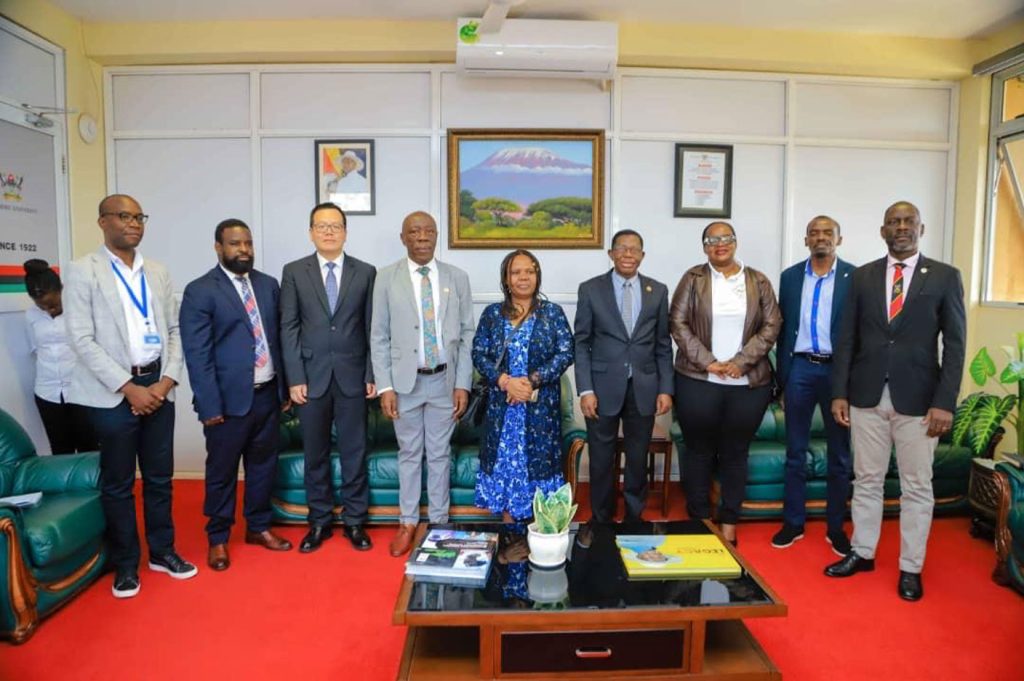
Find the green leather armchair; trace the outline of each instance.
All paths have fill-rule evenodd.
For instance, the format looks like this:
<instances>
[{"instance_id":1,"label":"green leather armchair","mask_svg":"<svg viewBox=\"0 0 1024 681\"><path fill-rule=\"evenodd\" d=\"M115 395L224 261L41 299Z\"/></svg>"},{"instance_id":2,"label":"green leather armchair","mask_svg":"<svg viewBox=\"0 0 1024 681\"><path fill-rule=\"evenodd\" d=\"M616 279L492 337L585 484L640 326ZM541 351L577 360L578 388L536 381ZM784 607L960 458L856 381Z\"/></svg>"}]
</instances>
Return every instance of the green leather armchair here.
<instances>
[{"instance_id":1,"label":"green leather armchair","mask_svg":"<svg viewBox=\"0 0 1024 681\"><path fill-rule=\"evenodd\" d=\"M0 635L20 644L32 636L41 619L64 604L99 576L105 565L107 553L103 539L105 523L98 487L99 453L38 457L27 432L8 414L0 409L0 497L38 492L44 494L39 504L30 508L0 507Z\"/></svg>"},{"instance_id":2,"label":"green leather armchair","mask_svg":"<svg viewBox=\"0 0 1024 681\"><path fill-rule=\"evenodd\" d=\"M996 545L997 563L993 575L994 581L1005 586L1012 586L1024 594L1024 470L1008 463L1002 462L996 465L995 481L999 491L999 501L995 541Z\"/></svg>"},{"instance_id":3,"label":"green leather armchair","mask_svg":"<svg viewBox=\"0 0 1024 681\"><path fill-rule=\"evenodd\" d=\"M397 443L392 422L381 413L378 402L374 399L369 406L367 426L367 465L370 498L369 523L394 523L399 521ZM299 418L286 414L281 423L280 452L271 502L274 523L305 523L308 511L304 482L304 462ZM474 505L476 476L479 466L479 439L477 429L459 425L451 439L450 517L454 521L494 520L499 517ZM562 449L566 479L575 491L578 478L580 454L586 441L585 429L575 421L573 390L567 374L563 374L561 381L561 419ZM335 522L340 524L341 504L340 494L341 470L338 453L331 452L331 475L335 501ZM425 517L427 498L425 488L421 497L422 513Z\"/></svg>"}]
</instances>

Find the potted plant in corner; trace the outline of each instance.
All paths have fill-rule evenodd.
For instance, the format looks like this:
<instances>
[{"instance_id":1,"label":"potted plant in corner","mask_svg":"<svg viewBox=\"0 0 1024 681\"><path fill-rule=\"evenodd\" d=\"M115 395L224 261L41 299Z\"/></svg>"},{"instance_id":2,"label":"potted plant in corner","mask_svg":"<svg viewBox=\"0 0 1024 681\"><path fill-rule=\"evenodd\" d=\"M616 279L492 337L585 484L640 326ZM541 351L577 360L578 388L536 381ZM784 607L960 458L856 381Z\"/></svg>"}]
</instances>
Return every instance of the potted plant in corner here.
<instances>
[{"instance_id":1,"label":"potted plant in corner","mask_svg":"<svg viewBox=\"0 0 1024 681\"><path fill-rule=\"evenodd\" d=\"M1010 360L998 376L997 383L1006 395L997 395L980 392L969 395L958 408L954 420L951 438L953 445L968 445L976 457L983 456L992 438L997 436L1004 420L1014 427L1017 437L1016 452L1018 456L1024 455L1024 426L1021 422L1021 406L1024 402L1024 332L1017 332L1016 337L1016 346L1002 346ZM974 382L980 387L984 387L997 373L996 366L987 349L982 347L970 363L969 372ZM1006 387L1015 384L1015 390Z\"/></svg>"},{"instance_id":2,"label":"potted plant in corner","mask_svg":"<svg viewBox=\"0 0 1024 681\"><path fill-rule=\"evenodd\" d=\"M562 566L566 561L566 557L569 546L569 526L579 506L572 503L572 490L567 482L556 491L545 494L538 488L533 499L534 522L528 526L528 543L530 550L529 560L534 566L554 569Z\"/></svg>"}]
</instances>

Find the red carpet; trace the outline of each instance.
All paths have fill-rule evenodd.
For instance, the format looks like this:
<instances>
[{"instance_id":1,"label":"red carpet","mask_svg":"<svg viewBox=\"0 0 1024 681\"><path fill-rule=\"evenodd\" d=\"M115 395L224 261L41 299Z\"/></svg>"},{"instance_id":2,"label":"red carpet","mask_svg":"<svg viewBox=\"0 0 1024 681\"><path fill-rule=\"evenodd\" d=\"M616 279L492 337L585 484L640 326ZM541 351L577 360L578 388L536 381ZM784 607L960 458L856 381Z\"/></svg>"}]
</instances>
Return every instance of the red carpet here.
<instances>
[{"instance_id":1,"label":"red carpet","mask_svg":"<svg viewBox=\"0 0 1024 681\"><path fill-rule=\"evenodd\" d=\"M175 511L179 552L201 566L199 576L181 583L142 567L139 597L119 602L111 596L109 573L41 626L31 641L19 647L0 642L0 681L80 680L135 681L302 678L317 681L323 679L394 680L405 631L389 623L403 565L386 553L394 526L370 529L375 550L360 554L337 534L314 555L278 554L241 543L240 531L231 539L232 568L220 574L206 568L200 481L175 482ZM922 680L1022 681L1024 665L1018 649L1024 618L1024 597L989 580L995 557L990 543L969 538L967 518L937 519L933 527L921 603L905 603L896 596L898 527L895 521L885 522L876 571L844 580L825 579L820 570L836 558L824 540L824 523L809 523L806 538L784 551L769 546L776 523L750 523L740 526L740 549L789 605L789 617L747 621L787 681ZM297 544L306 528L283 527L281 533ZM682 502L674 492L672 517L682 516ZM655 518L653 498L648 515Z\"/></svg>"}]
</instances>

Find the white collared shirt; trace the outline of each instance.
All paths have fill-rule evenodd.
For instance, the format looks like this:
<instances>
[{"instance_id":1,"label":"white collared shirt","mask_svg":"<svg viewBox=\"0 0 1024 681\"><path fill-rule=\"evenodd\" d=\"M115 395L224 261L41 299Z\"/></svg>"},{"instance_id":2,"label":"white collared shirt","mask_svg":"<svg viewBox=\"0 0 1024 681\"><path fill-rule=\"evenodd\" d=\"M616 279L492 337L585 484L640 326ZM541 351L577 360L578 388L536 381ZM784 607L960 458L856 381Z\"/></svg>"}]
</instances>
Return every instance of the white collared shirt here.
<instances>
[{"instance_id":1,"label":"white collared shirt","mask_svg":"<svg viewBox=\"0 0 1024 681\"><path fill-rule=\"evenodd\" d=\"M48 402L59 403L66 399L76 359L68 341L65 315L60 315L54 318L34 304L25 311L27 335L31 352L37 356L34 390L35 395Z\"/></svg>"},{"instance_id":2,"label":"white collared shirt","mask_svg":"<svg viewBox=\"0 0 1024 681\"><path fill-rule=\"evenodd\" d=\"M155 320L155 311L153 301L153 292L149 281L146 282L147 316L143 317L118 274L111 273L122 304L129 343L129 355L132 366L145 366L160 358L162 349L162 341ZM118 257L104 246L113 266L119 271L137 299L141 300L144 259L139 251L135 252L133 263L131 269ZM156 343L145 343L147 336L156 336Z\"/></svg>"},{"instance_id":3,"label":"white collared shirt","mask_svg":"<svg viewBox=\"0 0 1024 681\"><path fill-rule=\"evenodd\" d=\"M743 348L743 333L747 311L747 297L745 267L741 261L735 260L740 267L739 272L727 277L710 265L712 289L712 329L711 350L716 359L721 362L728 361ZM707 381L727 385L749 385L749 379L745 375L738 378L721 378L709 372Z\"/></svg>"},{"instance_id":4,"label":"white collared shirt","mask_svg":"<svg viewBox=\"0 0 1024 681\"><path fill-rule=\"evenodd\" d=\"M920 258L920 250L912 256L902 261L898 260L891 255L887 255L887 260L885 290L885 299L884 303L887 317L892 297L893 281L893 277L895 269L895 264L901 262L905 265L902 272L903 282L903 300L906 301L907 295L910 289L911 281Z\"/></svg>"},{"instance_id":5,"label":"white collared shirt","mask_svg":"<svg viewBox=\"0 0 1024 681\"><path fill-rule=\"evenodd\" d=\"M435 368L426 366L425 357L424 334L425 329L422 306L422 276L417 270L422 266L407 258L407 263L414 293L414 302L416 306L419 320L419 338L417 368ZM436 259L432 259L425 266L431 269L427 275L431 284L432 293L435 316L435 326L438 348L438 360L440 364L447 363L443 347L440 313L440 289L438 267Z\"/></svg>"},{"instance_id":6,"label":"white collared shirt","mask_svg":"<svg viewBox=\"0 0 1024 681\"><path fill-rule=\"evenodd\" d=\"M331 262L335 263L335 275L338 286L339 298L341 293L340 284L344 258L344 253L340 254L336 259L329 260L317 251L316 256L319 263L321 277L326 289L327 272L328 273L327 263Z\"/></svg>"},{"instance_id":7,"label":"white collared shirt","mask_svg":"<svg viewBox=\"0 0 1024 681\"><path fill-rule=\"evenodd\" d=\"M269 341L267 337L266 325L264 324L260 313L259 306L252 283L251 279L248 274L244 274L240 275L230 271L221 264L220 268L229 279L233 285L244 307L244 297L241 283L237 277L242 277L248 282L250 292L256 305L256 314L260 321L261 327L263 325L264 339L267 346L268 356L268 362L262 367L256 367L254 362L254 384L260 384L265 383L273 379L275 375L272 357L269 348Z\"/></svg>"}]
</instances>

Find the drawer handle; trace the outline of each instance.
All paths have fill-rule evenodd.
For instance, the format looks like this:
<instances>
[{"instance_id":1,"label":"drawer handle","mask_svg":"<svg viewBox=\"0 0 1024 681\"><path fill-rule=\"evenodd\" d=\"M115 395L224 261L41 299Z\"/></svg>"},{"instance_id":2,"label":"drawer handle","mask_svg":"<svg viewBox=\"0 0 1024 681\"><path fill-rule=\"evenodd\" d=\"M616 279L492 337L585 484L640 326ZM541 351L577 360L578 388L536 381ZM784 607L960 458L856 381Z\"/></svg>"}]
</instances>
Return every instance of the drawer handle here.
<instances>
[{"instance_id":1,"label":"drawer handle","mask_svg":"<svg viewBox=\"0 0 1024 681\"><path fill-rule=\"evenodd\" d=\"M612 652L611 648L605 647L598 648L593 646L592 648L576 648L575 653L576 657L582 659L606 659L612 657Z\"/></svg>"}]
</instances>

